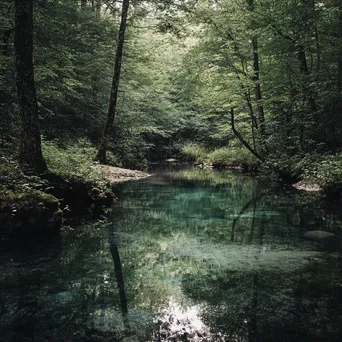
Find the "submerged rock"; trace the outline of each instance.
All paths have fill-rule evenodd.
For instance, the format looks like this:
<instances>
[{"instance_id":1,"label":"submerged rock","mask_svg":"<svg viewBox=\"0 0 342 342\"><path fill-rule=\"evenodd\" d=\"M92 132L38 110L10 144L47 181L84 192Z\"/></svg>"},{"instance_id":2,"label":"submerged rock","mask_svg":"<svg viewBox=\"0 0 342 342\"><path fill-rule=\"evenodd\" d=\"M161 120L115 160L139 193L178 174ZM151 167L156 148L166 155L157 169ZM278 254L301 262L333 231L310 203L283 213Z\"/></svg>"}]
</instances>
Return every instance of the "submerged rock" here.
<instances>
[{"instance_id":1,"label":"submerged rock","mask_svg":"<svg viewBox=\"0 0 342 342\"><path fill-rule=\"evenodd\" d=\"M327 238L333 237L335 234L329 232L318 230L314 231L309 231L304 234L304 237L307 239L318 241L320 241Z\"/></svg>"}]
</instances>

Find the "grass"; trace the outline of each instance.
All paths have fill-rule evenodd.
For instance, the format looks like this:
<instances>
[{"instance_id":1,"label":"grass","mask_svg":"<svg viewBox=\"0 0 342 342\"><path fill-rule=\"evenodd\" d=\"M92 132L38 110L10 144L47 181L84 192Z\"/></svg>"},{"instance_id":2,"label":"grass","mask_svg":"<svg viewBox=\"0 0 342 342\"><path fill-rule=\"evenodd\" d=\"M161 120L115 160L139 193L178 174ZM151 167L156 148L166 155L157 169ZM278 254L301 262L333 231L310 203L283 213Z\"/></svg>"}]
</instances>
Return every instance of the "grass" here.
<instances>
[{"instance_id":1,"label":"grass","mask_svg":"<svg viewBox=\"0 0 342 342\"><path fill-rule=\"evenodd\" d=\"M187 143L181 147L181 154L182 158L187 160L188 161L195 162L195 161L200 163L203 162L208 162L208 155L210 152L208 149L201 145L193 143Z\"/></svg>"},{"instance_id":2,"label":"grass","mask_svg":"<svg viewBox=\"0 0 342 342\"><path fill-rule=\"evenodd\" d=\"M235 167L242 167L248 170L255 170L259 167L260 163L247 149L241 146L234 146L226 147L210 150L204 146L197 144L189 143L184 145L181 149L181 154L184 159L191 161L200 163L205 162L210 163L218 167L228 166Z\"/></svg>"},{"instance_id":3,"label":"grass","mask_svg":"<svg viewBox=\"0 0 342 342\"><path fill-rule=\"evenodd\" d=\"M231 147L227 148L223 148L217 149L213 151L209 154L209 159L212 164L218 166L239 166L245 169L250 170L255 170L259 167L260 163L246 148L242 147Z\"/></svg>"}]
</instances>

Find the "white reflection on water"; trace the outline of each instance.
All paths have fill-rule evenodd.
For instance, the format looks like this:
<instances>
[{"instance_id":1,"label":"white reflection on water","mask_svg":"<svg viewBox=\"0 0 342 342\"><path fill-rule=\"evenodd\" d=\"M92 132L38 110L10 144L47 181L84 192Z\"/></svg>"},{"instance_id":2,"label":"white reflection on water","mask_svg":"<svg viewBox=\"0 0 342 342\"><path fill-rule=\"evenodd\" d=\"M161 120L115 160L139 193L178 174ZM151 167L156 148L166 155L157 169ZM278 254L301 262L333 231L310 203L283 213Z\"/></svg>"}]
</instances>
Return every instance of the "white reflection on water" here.
<instances>
[{"instance_id":1,"label":"white reflection on water","mask_svg":"<svg viewBox=\"0 0 342 342\"><path fill-rule=\"evenodd\" d=\"M185 307L173 299L169 303L168 308L162 311L155 323L159 325L158 331L154 335L153 339L148 342L188 341L197 342L220 342L237 341L242 342L246 340L238 336L229 336L222 334L213 334L208 326L202 321L201 314L202 308L198 305L194 305Z\"/></svg>"}]
</instances>

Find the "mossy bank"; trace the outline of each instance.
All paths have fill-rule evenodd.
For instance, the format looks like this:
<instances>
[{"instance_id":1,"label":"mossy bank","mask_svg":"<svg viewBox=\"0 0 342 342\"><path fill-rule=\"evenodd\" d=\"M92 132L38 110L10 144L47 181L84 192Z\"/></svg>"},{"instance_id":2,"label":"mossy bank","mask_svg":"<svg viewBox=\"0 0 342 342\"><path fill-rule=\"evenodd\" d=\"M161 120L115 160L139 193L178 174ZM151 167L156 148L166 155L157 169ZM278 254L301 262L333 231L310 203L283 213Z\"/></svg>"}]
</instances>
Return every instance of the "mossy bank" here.
<instances>
[{"instance_id":1,"label":"mossy bank","mask_svg":"<svg viewBox=\"0 0 342 342\"><path fill-rule=\"evenodd\" d=\"M50 194L39 191L32 190L23 193L10 191L11 190L2 190L0 193L0 232L2 236L5 236L17 238L23 238L34 235L53 235L59 233L63 220L63 213L59 206L59 202L57 198Z\"/></svg>"}]
</instances>

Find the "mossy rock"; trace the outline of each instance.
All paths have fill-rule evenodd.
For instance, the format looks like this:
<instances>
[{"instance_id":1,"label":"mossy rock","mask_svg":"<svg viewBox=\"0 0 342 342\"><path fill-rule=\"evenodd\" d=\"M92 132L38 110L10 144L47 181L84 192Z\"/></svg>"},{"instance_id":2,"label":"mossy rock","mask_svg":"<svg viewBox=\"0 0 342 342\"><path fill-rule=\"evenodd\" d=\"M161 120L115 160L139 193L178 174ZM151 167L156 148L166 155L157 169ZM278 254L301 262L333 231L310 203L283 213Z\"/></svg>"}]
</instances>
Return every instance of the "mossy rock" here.
<instances>
[{"instance_id":1,"label":"mossy rock","mask_svg":"<svg viewBox=\"0 0 342 342\"><path fill-rule=\"evenodd\" d=\"M23 193L8 191L10 190L0 190L0 231L1 235L7 235L11 237L20 238L35 235L51 235L58 234L62 224L63 214L59 207L59 202L57 198L52 195L39 191L31 190Z\"/></svg>"},{"instance_id":2,"label":"mossy rock","mask_svg":"<svg viewBox=\"0 0 342 342\"><path fill-rule=\"evenodd\" d=\"M94 187L90 192L90 197L93 203L100 205L110 206L113 203L114 199L114 195L111 189L105 189L105 190Z\"/></svg>"}]
</instances>

